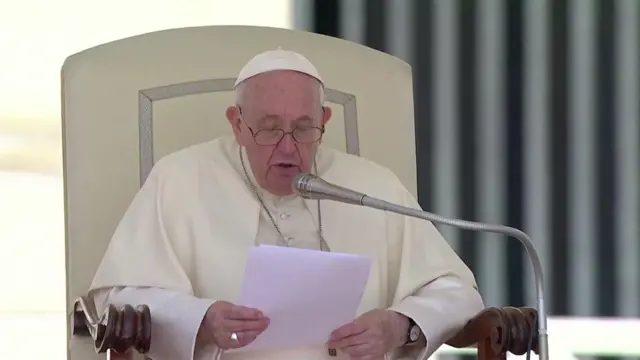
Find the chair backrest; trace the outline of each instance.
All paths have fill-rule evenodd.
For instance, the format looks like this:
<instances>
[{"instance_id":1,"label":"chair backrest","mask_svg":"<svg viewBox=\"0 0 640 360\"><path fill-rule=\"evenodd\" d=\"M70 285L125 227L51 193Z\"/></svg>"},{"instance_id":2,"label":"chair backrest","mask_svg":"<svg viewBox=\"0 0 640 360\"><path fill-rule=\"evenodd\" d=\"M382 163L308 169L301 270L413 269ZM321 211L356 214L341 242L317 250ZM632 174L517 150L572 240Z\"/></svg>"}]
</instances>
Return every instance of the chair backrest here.
<instances>
[{"instance_id":1,"label":"chair backrest","mask_svg":"<svg viewBox=\"0 0 640 360\"><path fill-rule=\"evenodd\" d=\"M284 29L244 26L209 26L159 31L104 44L73 55L66 59L62 69L62 106L67 257L67 297L69 309L76 297L86 293L117 224L156 160L167 154L190 145L231 133L223 112L233 101L232 87L237 73L250 58L262 51L279 47L303 53L316 65L327 84L326 100L333 109L334 117L328 125L324 144L377 162L393 170L412 193L416 195L416 178L412 75L410 67L399 59L355 43L316 34ZM90 340L70 339L70 360L85 360L93 358Z\"/></svg>"}]
</instances>

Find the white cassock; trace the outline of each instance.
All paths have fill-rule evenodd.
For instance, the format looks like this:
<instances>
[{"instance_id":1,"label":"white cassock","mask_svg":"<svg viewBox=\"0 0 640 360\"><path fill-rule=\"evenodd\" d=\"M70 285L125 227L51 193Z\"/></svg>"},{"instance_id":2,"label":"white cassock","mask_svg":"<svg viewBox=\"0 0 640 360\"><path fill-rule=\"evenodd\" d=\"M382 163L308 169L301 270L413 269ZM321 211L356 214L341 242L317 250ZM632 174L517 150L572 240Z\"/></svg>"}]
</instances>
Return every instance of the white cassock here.
<instances>
[{"instance_id":1,"label":"white cassock","mask_svg":"<svg viewBox=\"0 0 640 360\"><path fill-rule=\"evenodd\" d=\"M248 181L255 182L245 153L245 161L250 180L245 175L239 157L239 147L233 137L224 137L178 151L159 160L118 226L89 291L101 312L107 302L118 306L124 304L148 304L152 315L152 341L149 356L155 360L213 359L216 355L226 360L244 359L277 360L347 359L346 355L339 352L337 357L329 357L325 346L299 349L222 352L213 345L195 344L196 334L207 308L216 300L236 302L239 298L248 249L259 244L277 244L280 236L263 210ZM400 348L386 359L410 358L425 359L454 334L472 317L484 308L473 275L431 223L382 211L330 201L320 202L323 236L332 252L359 254L372 257L374 261L359 313L378 308L389 308L412 318L421 328L427 339L427 345ZM326 180L394 203L417 208L417 202L391 171L365 159L320 146L317 157L318 175ZM258 189L289 245L304 248L319 249L316 201L293 196L276 197Z\"/></svg>"}]
</instances>

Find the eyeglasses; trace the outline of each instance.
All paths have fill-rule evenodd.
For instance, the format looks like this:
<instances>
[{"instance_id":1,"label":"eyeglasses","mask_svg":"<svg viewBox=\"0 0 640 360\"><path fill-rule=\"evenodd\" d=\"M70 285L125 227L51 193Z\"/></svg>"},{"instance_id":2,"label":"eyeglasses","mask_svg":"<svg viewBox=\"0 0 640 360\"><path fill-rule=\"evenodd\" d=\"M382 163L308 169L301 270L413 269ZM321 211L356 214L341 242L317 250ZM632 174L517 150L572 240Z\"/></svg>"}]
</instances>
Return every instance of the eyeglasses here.
<instances>
[{"instance_id":1,"label":"eyeglasses","mask_svg":"<svg viewBox=\"0 0 640 360\"><path fill-rule=\"evenodd\" d=\"M255 132L249 127L256 143L263 146L274 145L278 144L282 140L284 136L290 134L295 141L299 143L314 143L320 140L324 132L323 128L310 126L308 127L297 127L290 131L285 131L282 129L262 129Z\"/></svg>"},{"instance_id":2,"label":"eyeglasses","mask_svg":"<svg viewBox=\"0 0 640 360\"><path fill-rule=\"evenodd\" d=\"M286 131L282 129L261 129L256 131L247 124L242 115L240 107L238 107L240 114L242 120L250 131L257 145L270 146L276 145L283 139L285 135L291 135L294 140L299 143L306 144L315 143L321 139L325 131L324 127L308 126L299 126L290 131Z\"/></svg>"}]
</instances>

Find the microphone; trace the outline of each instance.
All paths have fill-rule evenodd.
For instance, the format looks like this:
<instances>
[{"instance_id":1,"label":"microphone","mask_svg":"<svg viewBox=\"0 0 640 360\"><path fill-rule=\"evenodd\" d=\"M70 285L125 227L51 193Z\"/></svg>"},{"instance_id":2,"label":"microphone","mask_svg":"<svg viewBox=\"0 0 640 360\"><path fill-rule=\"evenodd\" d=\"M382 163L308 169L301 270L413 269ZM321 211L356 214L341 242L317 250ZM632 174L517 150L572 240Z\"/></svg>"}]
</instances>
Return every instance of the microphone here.
<instances>
[{"instance_id":1,"label":"microphone","mask_svg":"<svg viewBox=\"0 0 640 360\"><path fill-rule=\"evenodd\" d=\"M538 317L537 323L538 329L539 360L549 360L547 325L547 313L544 298L544 279L542 267L539 255L532 240L521 230L507 226L487 224L463 220L452 219L417 209L398 205L357 192L328 182L317 176L306 173L302 173L295 176L292 182L293 191L304 199L329 200L368 207L421 219L466 230L503 234L518 239L525 248L532 264L535 280Z\"/></svg>"}]
</instances>

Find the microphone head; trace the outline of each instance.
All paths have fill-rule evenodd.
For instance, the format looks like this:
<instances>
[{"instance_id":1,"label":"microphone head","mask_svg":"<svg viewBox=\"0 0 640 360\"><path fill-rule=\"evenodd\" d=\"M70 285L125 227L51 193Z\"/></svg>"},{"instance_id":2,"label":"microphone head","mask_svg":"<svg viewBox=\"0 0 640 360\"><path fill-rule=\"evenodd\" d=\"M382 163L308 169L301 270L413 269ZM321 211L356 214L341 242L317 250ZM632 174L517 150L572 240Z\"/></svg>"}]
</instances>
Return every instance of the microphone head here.
<instances>
[{"instance_id":1,"label":"microphone head","mask_svg":"<svg viewBox=\"0 0 640 360\"><path fill-rule=\"evenodd\" d=\"M312 190L313 182L320 180L317 176L307 173L299 173L293 178L292 183L292 189L295 193L303 198L308 199L312 199Z\"/></svg>"},{"instance_id":2,"label":"microphone head","mask_svg":"<svg viewBox=\"0 0 640 360\"><path fill-rule=\"evenodd\" d=\"M292 182L292 188L295 193L305 199L330 200L353 204L362 205L362 200L365 196L364 194L332 184L321 178L315 175L304 173L300 173L295 176Z\"/></svg>"}]
</instances>

